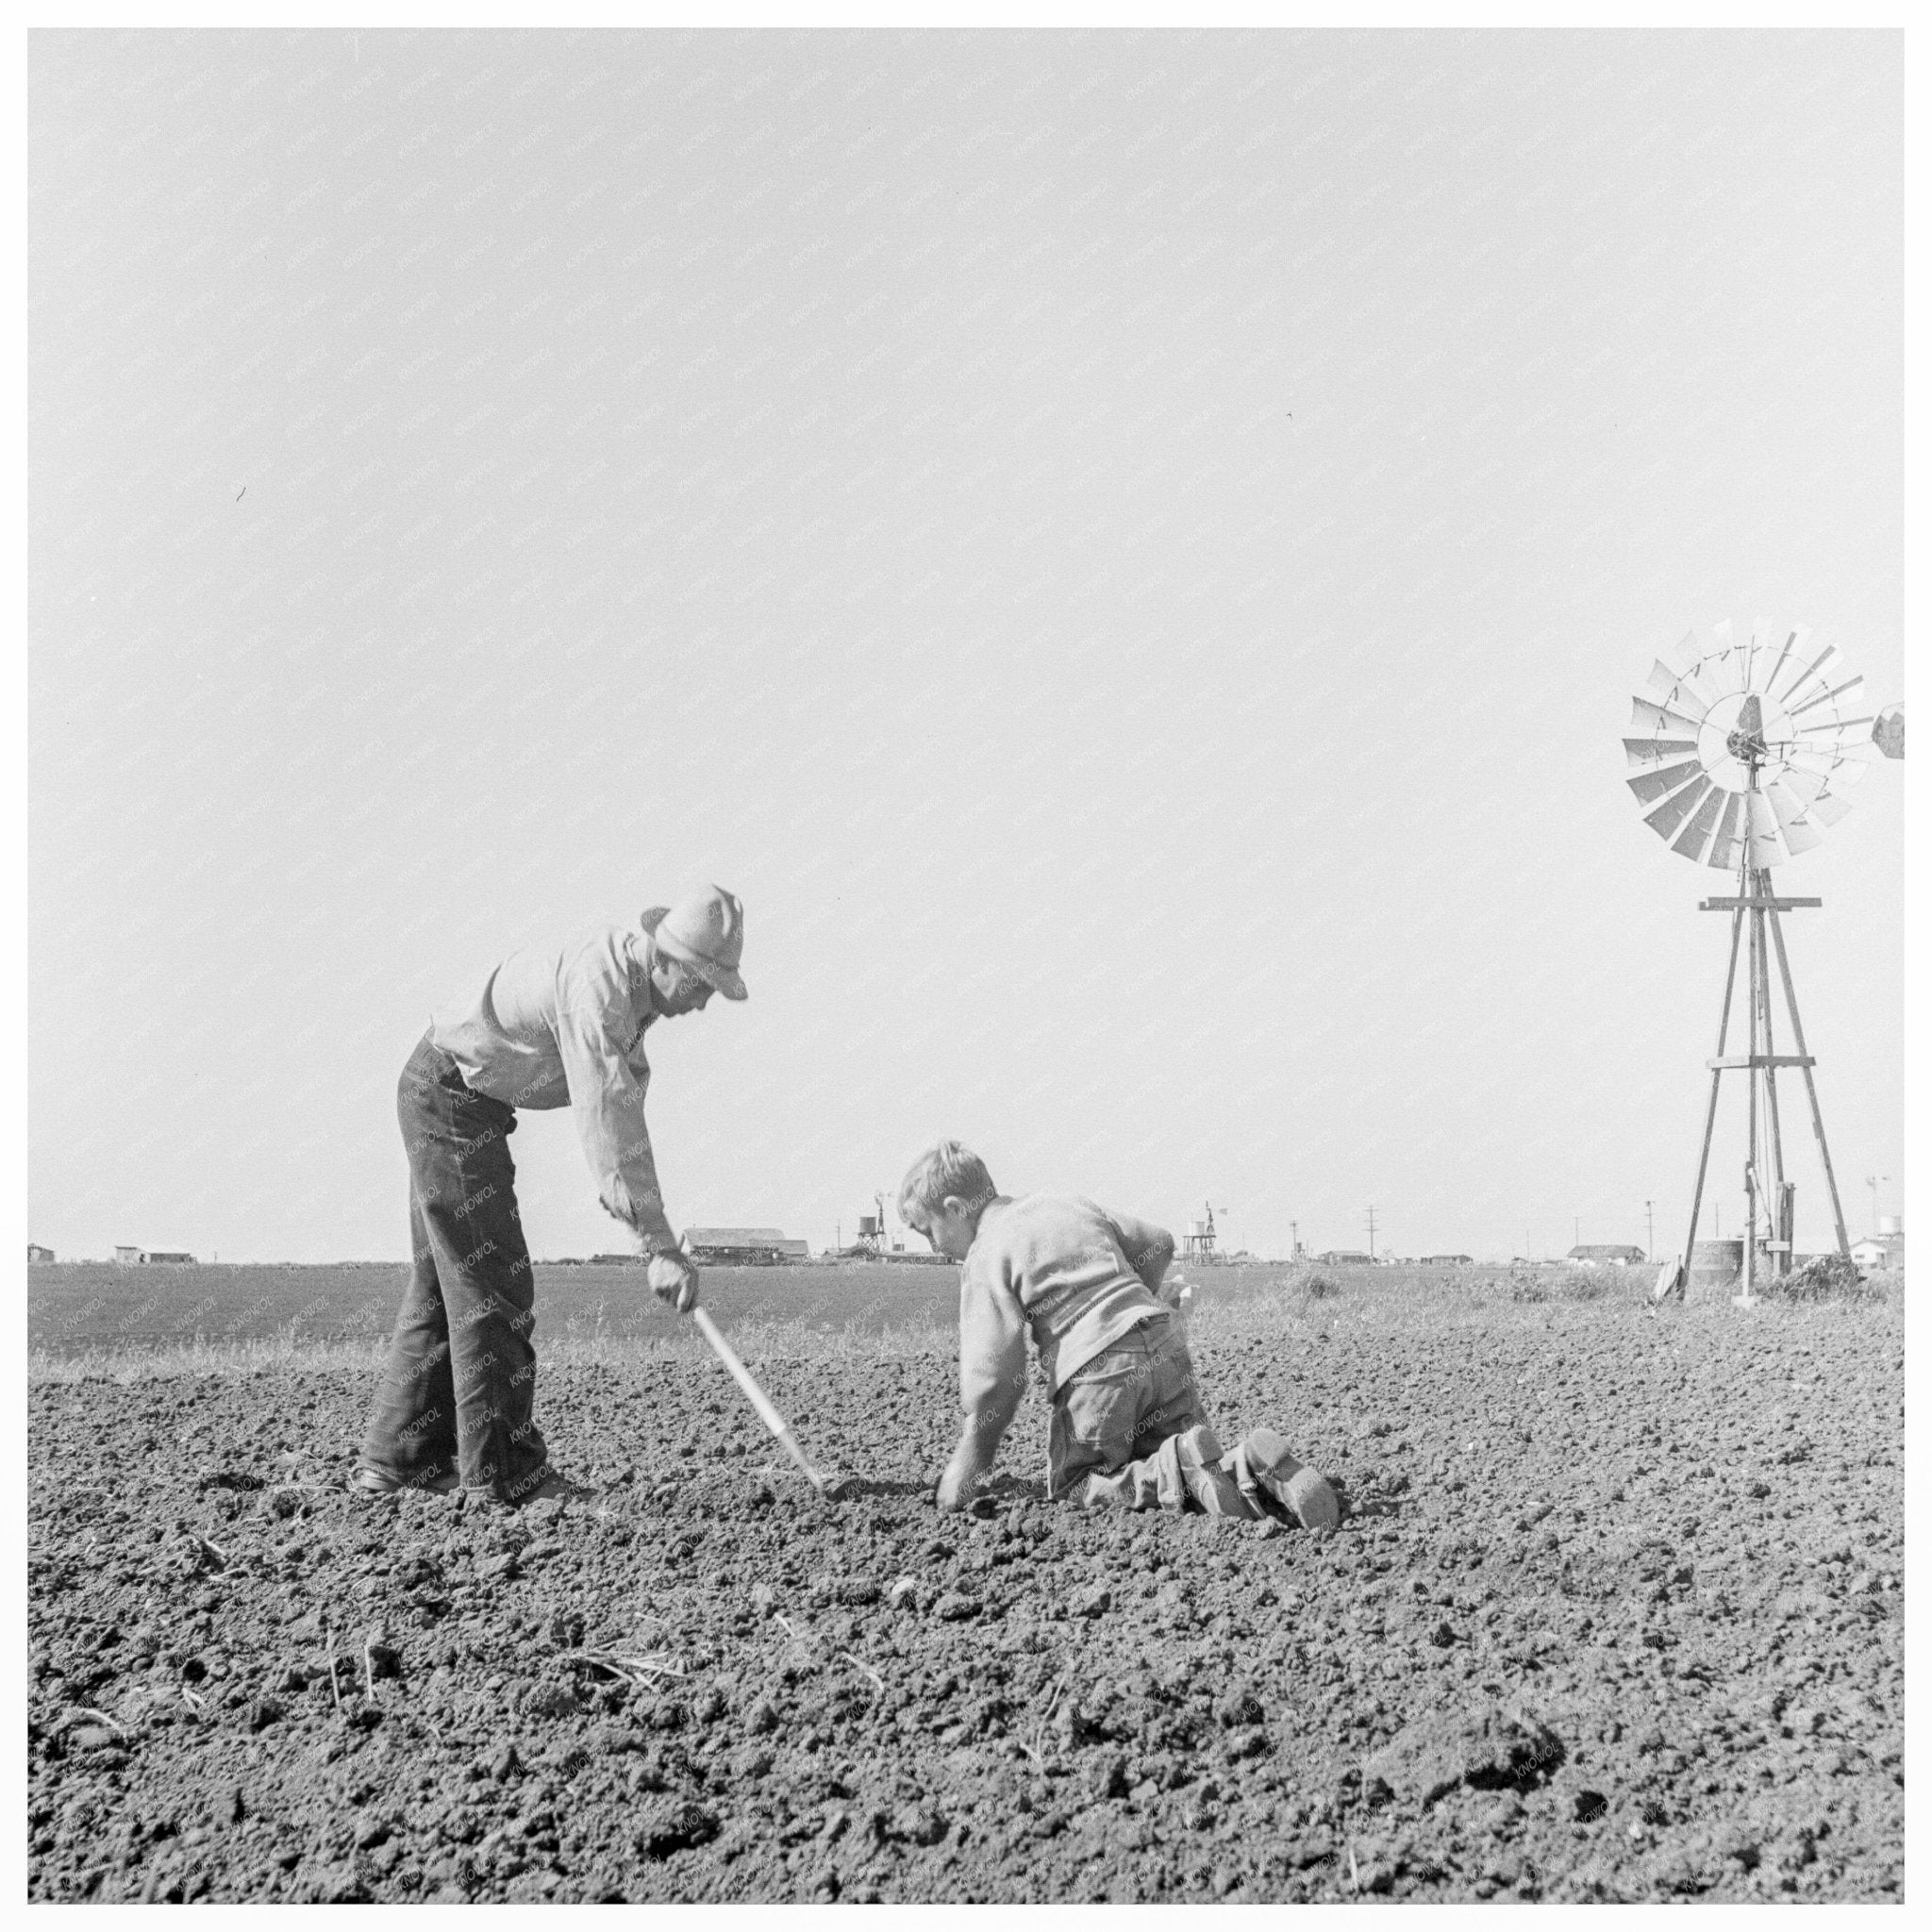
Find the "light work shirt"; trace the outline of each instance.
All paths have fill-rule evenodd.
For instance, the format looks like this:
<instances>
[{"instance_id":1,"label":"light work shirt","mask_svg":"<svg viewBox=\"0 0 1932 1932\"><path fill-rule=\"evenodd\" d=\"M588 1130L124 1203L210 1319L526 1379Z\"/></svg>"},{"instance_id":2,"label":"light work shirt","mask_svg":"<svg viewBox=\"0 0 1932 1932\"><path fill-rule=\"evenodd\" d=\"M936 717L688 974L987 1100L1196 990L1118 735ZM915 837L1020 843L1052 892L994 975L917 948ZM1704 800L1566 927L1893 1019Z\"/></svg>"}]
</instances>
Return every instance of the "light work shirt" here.
<instances>
[{"instance_id":1,"label":"light work shirt","mask_svg":"<svg viewBox=\"0 0 1932 1932\"><path fill-rule=\"evenodd\" d=\"M1167 1231L1126 1216L1114 1215L1085 1197L1034 1194L1016 1198L998 1196L985 1208L960 1273L960 1396L963 1414L980 1424L981 1441L996 1441L1016 1411L1024 1391L1027 1334L1033 1336L1050 1390L1057 1393L1069 1377L1141 1322L1168 1311L1154 1291L1174 1248Z\"/></svg>"},{"instance_id":2,"label":"light work shirt","mask_svg":"<svg viewBox=\"0 0 1932 1932\"><path fill-rule=\"evenodd\" d=\"M477 996L439 1008L432 1017L431 1041L453 1057L470 1088L513 1107L547 1109L571 1106L582 1147L606 1210L636 1231L648 1254L677 1246L664 1208L643 1110L650 1072L641 1042L657 1016L649 990L650 940L641 927L606 924L578 934L558 947L530 947L514 952L490 974Z\"/></svg>"}]
</instances>

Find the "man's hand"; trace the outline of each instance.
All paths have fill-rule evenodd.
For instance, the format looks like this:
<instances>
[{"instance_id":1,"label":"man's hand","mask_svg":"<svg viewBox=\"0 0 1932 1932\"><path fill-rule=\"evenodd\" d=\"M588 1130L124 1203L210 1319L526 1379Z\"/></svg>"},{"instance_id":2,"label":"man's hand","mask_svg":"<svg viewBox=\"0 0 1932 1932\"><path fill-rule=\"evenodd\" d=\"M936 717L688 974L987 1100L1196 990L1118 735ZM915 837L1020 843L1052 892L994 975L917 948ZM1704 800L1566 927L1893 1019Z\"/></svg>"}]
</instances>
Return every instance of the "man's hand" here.
<instances>
[{"instance_id":1,"label":"man's hand","mask_svg":"<svg viewBox=\"0 0 1932 1932\"><path fill-rule=\"evenodd\" d=\"M660 1299L673 1304L678 1313L689 1312L697 1303L698 1270L684 1254L678 1251L665 1251L653 1256L648 1265L647 1277L651 1289Z\"/></svg>"}]
</instances>

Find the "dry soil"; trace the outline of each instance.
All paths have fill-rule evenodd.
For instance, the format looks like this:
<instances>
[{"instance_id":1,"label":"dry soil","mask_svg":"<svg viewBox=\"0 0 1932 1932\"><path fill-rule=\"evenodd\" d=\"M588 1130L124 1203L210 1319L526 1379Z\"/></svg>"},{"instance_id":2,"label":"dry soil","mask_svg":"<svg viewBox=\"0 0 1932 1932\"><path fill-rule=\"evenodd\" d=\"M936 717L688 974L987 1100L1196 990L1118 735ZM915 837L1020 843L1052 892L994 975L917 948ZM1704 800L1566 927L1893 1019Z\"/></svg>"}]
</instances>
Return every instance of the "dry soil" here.
<instances>
[{"instance_id":1,"label":"dry soil","mask_svg":"<svg viewBox=\"0 0 1932 1932\"><path fill-rule=\"evenodd\" d=\"M30 1390L30 1895L42 1899L706 1899L1897 1898L1903 1876L1902 1334L1897 1307L1663 1310L1601 1301L1390 1326L1311 1303L1282 1322L1196 1336L1202 1376L1224 1435L1259 1420L1282 1428L1343 1486L1349 1514L1330 1535L1177 1517L1084 1515L1039 1499L1041 1407L1033 1396L983 1517L941 1518L927 1490L952 1433L952 1364L944 1353L762 1363L766 1382L820 1458L858 1477L853 1497L823 1507L801 1489L708 1356L544 1370L539 1409L558 1464L608 1485L600 1504L505 1513L436 1497L365 1502L344 1493L368 1387L341 1369L38 1383Z\"/></svg>"}]
</instances>

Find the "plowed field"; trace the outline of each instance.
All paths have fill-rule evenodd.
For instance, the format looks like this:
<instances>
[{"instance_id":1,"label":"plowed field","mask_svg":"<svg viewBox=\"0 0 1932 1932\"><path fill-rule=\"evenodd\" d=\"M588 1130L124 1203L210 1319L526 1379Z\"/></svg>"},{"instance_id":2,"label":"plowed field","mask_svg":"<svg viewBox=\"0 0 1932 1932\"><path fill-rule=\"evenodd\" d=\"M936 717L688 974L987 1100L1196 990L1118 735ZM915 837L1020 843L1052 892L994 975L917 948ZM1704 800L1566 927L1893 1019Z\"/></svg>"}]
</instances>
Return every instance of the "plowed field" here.
<instances>
[{"instance_id":1,"label":"plowed field","mask_svg":"<svg viewBox=\"0 0 1932 1932\"><path fill-rule=\"evenodd\" d=\"M782 1465L714 1361L697 1347L544 1364L538 1410L559 1466L607 1485L599 1504L504 1513L433 1496L368 1502L346 1495L369 1373L290 1359L243 1373L37 1380L30 1389L29 1892L42 1899L705 1899L1898 1898L1903 1877L1902 1335L1898 1306L1651 1311L1624 1299L1521 1306L1500 1295L1431 1313L1344 1295L1204 1310L1194 1350L1222 1432L1269 1421L1339 1481L1349 1513L1325 1536L1191 1517L1086 1515L1039 1499L1044 1409L1031 1397L983 1516L941 1518L928 1492L953 1432L949 1341L755 1362L820 1460L858 1479L847 1500L821 1506Z\"/></svg>"}]
</instances>

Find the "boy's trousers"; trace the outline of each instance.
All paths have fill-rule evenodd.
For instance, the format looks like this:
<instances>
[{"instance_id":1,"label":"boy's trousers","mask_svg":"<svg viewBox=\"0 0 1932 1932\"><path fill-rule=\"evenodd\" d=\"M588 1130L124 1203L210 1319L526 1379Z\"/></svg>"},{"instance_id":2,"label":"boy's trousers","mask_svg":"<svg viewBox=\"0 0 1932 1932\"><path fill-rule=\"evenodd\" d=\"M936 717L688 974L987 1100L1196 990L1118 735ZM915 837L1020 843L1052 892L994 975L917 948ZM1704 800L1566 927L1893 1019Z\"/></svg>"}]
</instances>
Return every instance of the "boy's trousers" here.
<instances>
[{"instance_id":1,"label":"boy's trousers","mask_svg":"<svg viewBox=\"0 0 1932 1932\"><path fill-rule=\"evenodd\" d=\"M360 1463L406 1484L421 1484L454 1468L465 1489L512 1502L544 1477L546 1447L534 1421L534 1281L515 1197L515 1170L506 1140L516 1124L514 1108L468 1088L454 1058L425 1036L398 1082L398 1114L409 1164L412 1267L362 1448Z\"/></svg>"},{"instance_id":2,"label":"boy's trousers","mask_svg":"<svg viewBox=\"0 0 1932 1932\"><path fill-rule=\"evenodd\" d=\"M1203 1409L1191 1360L1174 1319L1165 1314L1148 1318L1112 1346L1075 1371L1056 1395L1050 1419L1048 1493L1055 1498L1070 1492L1089 1506L1182 1509L1191 1502L1208 1513L1242 1516L1254 1513L1222 1466L1223 1448Z\"/></svg>"}]
</instances>

